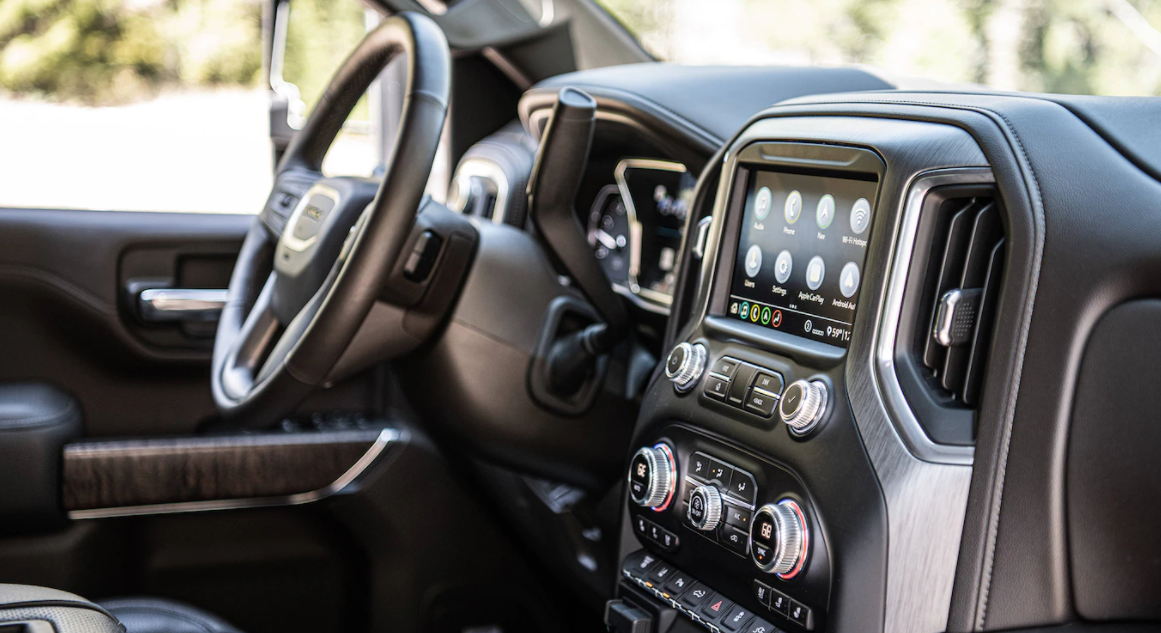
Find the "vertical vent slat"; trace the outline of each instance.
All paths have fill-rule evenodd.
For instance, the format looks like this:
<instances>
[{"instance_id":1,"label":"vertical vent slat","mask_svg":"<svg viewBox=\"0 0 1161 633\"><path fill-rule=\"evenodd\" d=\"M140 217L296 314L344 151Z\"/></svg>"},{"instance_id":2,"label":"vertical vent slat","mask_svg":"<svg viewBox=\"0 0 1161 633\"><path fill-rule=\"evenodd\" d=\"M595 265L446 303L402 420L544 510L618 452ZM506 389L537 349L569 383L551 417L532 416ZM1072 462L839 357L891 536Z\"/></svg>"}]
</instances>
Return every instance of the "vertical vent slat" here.
<instances>
[{"instance_id":1,"label":"vertical vent slat","mask_svg":"<svg viewBox=\"0 0 1161 633\"><path fill-rule=\"evenodd\" d=\"M978 402L979 393L983 382L984 368L991 337L1002 278L1005 255L1004 248L1005 242L1002 236L990 254L988 268L974 334L966 369L962 400L967 406L975 406Z\"/></svg>"},{"instance_id":2,"label":"vertical vent slat","mask_svg":"<svg viewBox=\"0 0 1161 633\"><path fill-rule=\"evenodd\" d=\"M968 237L979 205L969 200L961 209L954 214L948 228L942 251L942 258L935 288L934 297L936 301L948 291L956 287L962 275L964 255L968 245ZM939 369L943 367L946 354L946 348L939 346L928 336L922 356L924 364L931 369Z\"/></svg>"},{"instance_id":3,"label":"vertical vent slat","mask_svg":"<svg viewBox=\"0 0 1161 633\"><path fill-rule=\"evenodd\" d=\"M953 194L942 203L939 212L951 216L932 237L931 270L939 269L923 294L926 305L920 307L920 314L932 314L916 350L929 371L928 383L958 405L972 407L977 403L983 380L1004 264L1004 230L1001 209L994 195L982 195L978 188L958 199Z\"/></svg>"}]
</instances>

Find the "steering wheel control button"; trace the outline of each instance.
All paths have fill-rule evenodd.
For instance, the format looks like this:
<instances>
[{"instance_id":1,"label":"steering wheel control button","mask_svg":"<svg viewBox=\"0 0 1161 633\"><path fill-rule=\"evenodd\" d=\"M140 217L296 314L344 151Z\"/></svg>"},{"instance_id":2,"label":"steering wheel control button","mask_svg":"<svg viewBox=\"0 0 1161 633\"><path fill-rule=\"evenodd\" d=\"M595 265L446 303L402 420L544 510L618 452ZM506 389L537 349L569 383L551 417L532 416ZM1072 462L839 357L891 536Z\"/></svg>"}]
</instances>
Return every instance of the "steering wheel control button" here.
<instances>
[{"instance_id":1,"label":"steering wheel control button","mask_svg":"<svg viewBox=\"0 0 1161 633\"><path fill-rule=\"evenodd\" d=\"M719 537L722 544L728 549L742 556L746 556L748 552L749 541L747 532L726 525L721 528Z\"/></svg>"},{"instance_id":2,"label":"steering wheel control button","mask_svg":"<svg viewBox=\"0 0 1161 633\"><path fill-rule=\"evenodd\" d=\"M701 377L706 365L706 349L701 343L691 344L687 342L683 342L674 347L669 356L666 363L666 376L674 383L675 389L679 392L685 392L691 389Z\"/></svg>"},{"instance_id":3,"label":"steering wheel control button","mask_svg":"<svg viewBox=\"0 0 1161 633\"><path fill-rule=\"evenodd\" d=\"M791 384L783 394L779 408L779 414L783 422L787 424L791 432L798 436L806 435L815 428L824 416L827 400L827 387L820 381L814 381L798 380Z\"/></svg>"},{"instance_id":4,"label":"steering wheel control button","mask_svg":"<svg viewBox=\"0 0 1161 633\"><path fill-rule=\"evenodd\" d=\"M660 511L668 507L674 493L676 478L676 465L671 449L662 442L652 447L643 447L636 453L631 461L628 481L630 496L638 505Z\"/></svg>"},{"instance_id":5,"label":"steering wheel control button","mask_svg":"<svg viewBox=\"0 0 1161 633\"><path fill-rule=\"evenodd\" d=\"M776 504L768 504L759 509L754 518L750 533L752 559L761 570L778 575L782 579L794 578L804 566L808 549L809 537L804 515L797 503L791 500L784 500Z\"/></svg>"},{"instance_id":6,"label":"steering wheel control button","mask_svg":"<svg viewBox=\"0 0 1161 633\"><path fill-rule=\"evenodd\" d=\"M704 531L713 531L721 521L722 509L721 497L716 487L707 484L698 486L691 495L687 515L690 524L696 529Z\"/></svg>"}]
</instances>

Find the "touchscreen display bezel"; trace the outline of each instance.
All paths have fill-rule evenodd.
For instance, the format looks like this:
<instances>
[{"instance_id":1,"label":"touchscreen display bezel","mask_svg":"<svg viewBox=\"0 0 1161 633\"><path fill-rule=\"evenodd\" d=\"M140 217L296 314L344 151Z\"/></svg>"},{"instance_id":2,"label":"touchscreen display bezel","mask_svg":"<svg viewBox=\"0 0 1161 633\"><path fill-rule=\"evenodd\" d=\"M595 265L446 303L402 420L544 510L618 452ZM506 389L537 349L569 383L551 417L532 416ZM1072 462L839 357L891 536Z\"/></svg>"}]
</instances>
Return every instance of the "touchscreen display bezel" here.
<instances>
[{"instance_id":1,"label":"touchscreen display bezel","mask_svg":"<svg viewBox=\"0 0 1161 633\"><path fill-rule=\"evenodd\" d=\"M873 241L877 239L875 228L882 214L879 198L882 192L885 166L878 154L870 150L856 147L795 142L757 141L739 151L730 183L726 208L716 254L713 280L706 313L707 318L716 323L715 329L724 329L745 334L745 338L755 342L761 341L786 351L796 350L829 358L837 358L845 355L858 336L858 322L863 320L870 307L855 311L851 342L845 347L731 318L727 313L734 279L736 259L751 179L755 171L768 171L852 180L873 181L875 187L871 205L873 212L863 269L870 267L874 254Z\"/></svg>"}]
</instances>

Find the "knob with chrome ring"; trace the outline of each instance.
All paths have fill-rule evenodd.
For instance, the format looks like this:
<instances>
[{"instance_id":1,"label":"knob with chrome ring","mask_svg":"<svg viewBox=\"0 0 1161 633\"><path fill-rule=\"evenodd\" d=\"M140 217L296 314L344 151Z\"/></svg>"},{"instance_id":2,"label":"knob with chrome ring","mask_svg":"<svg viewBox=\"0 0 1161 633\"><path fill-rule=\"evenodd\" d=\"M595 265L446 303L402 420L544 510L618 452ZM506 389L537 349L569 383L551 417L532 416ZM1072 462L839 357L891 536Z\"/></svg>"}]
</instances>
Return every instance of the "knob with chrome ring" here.
<instances>
[{"instance_id":1,"label":"knob with chrome ring","mask_svg":"<svg viewBox=\"0 0 1161 633\"><path fill-rule=\"evenodd\" d=\"M722 514L722 501L720 493L716 487L709 485L700 485L691 493L687 515L690 522L696 529L704 531L712 531L719 525Z\"/></svg>"},{"instance_id":2,"label":"knob with chrome ring","mask_svg":"<svg viewBox=\"0 0 1161 633\"><path fill-rule=\"evenodd\" d=\"M673 382L678 392L685 392L693 388L701 377L704 371L707 355L705 346L699 343L691 344L687 342L682 342L675 346L667 358L665 369L667 378Z\"/></svg>"},{"instance_id":3,"label":"knob with chrome ring","mask_svg":"<svg viewBox=\"0 0 1161 633\"><path fill-rule=\"evenodd\" d=\"M815 428L822 419L826 409L827 399L827 389L825 383L818 381L797 380L787 387L779 403L779 417L786 423L793 434L800 436L806 435Z\"/></svg>"},{"instance_id":4,"label":"knob with chrome ring","mask_svg":"<svg viewBox=\"0 0 1161 633\"><path fill-rule=\"evenodd\" d=\"M676 465L672 450L663 442L651 447L643 447L637 451L631 461L628 482L630 498L640 506L647 507L659 512L667 508L673 497L676 480Z\"/></svg>"},{"instance_id":5,"label":"knob with chrome ring","mask_svg":"<svg viewBox=\"0 0 1161 633\"><path fill-rule=\"evenodd\" d=\"M768 504L761 507L755 515L751 525L750 536L752 561L764 572L776 574L781 578L788 580L798 575L804 566L809 548L809 532L804 514L800 506L792 499L785 499L775 504Z\"/></svg>"}]
</instances>

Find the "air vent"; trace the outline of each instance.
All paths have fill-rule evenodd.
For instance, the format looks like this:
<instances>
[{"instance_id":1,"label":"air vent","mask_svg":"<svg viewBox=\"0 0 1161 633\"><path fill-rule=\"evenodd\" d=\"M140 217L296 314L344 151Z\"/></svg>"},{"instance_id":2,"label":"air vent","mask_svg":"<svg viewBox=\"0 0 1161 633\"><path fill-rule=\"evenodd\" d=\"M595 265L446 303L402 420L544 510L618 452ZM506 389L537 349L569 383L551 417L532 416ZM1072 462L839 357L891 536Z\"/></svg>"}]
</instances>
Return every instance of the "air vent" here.
<instances>
[{"instance_id":1,"label":"air vent","mask_svg":"<svg viewBox=\"0 0 1161 633\"><path fill-rule=\"evenodd\" d=\"M929 270L924 296L929 298L927 305L921 307L921 315L928 315L929 326L918 331L923 334L922 363L930 372L931 381L958 403L973 408L978 401L990 344L1004 261L1004 231L1000 208L992 190L984 195L957 196L955 191L945 192L932 237Z\"/></svg>"},{"instance_id":2,"label":"air vent","mask_svg":"<svg viewBox=\"0 0 1161 633\"><path fill-rule=\"evenodd\" d=\"M447 207L462 214L488 219L497 224L504 222L508 203L508 179L503 169L492 159L476 156L466 156L457 168L449 189L447 199Z\"/></svg>"},{"instance_id":3,"label":"air vent","mask_svg":"<svg viewBox=\"0 0 1161 633\"><path fill-rule=\"evenodd\" d=\"M493 220L496 210L498 188L495 182L489 178L478 176L470 176L468 191L462 211L465 214Z\"/></svg>"}]
</instances>

